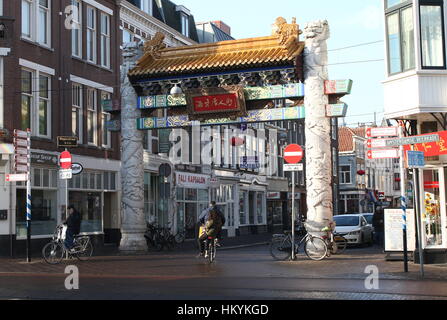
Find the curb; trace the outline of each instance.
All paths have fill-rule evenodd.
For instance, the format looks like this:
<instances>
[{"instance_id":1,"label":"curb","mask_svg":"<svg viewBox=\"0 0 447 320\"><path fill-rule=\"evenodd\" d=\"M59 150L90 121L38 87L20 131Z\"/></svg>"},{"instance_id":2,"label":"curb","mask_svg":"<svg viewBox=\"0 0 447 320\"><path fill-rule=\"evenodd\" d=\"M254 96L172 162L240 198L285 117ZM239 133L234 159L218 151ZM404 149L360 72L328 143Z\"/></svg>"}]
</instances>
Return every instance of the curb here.
<instances>
[{"instance_id":1,"label":"curb","mask_svg":"<svg viewBox=\"0 0 447 320\"><path fill-rule=\"evenodd\" d=\"M258 243L248 244L235 246L227 247L221 247L217 250L228 250L244 248L256 246L267 245L271 243L269 242L262 242Z\"/></svg>"}]
</instances>

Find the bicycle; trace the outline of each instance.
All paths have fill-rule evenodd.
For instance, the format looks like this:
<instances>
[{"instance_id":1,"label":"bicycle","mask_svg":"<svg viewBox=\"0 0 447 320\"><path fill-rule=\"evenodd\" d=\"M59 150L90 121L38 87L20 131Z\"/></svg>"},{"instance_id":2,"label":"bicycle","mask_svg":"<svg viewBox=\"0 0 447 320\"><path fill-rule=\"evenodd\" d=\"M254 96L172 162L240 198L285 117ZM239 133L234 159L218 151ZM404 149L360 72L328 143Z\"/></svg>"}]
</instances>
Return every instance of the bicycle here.
<instances>
[{"instance_id":1,"label":"bicycle","mask_svg":"<svg viewBox=\"0 0 447 320\"><path fill-rule=\"evenodd\" d=\"M59 264L63 260L64 256L69 258L76 257L79 261L84 261L93 255L93 246L90 240L90 236L75 236L74 241L73 253L65 247L64 243L66 230L68 228L64 225L58 225L54 234L51 241L43 247L42 252L43 257L45 261L49 264Z\"/></svg>"},{"instance_id":2,"label":"bicycle","mask_svg":"<svg viewBox=\"0 0 447 320\"><path fill-rule=\"evenodd\" d=\"M216 248L217 238L215 237L209 236L208 235L206 240L205 249L205 253L204 258L208 260L210 264L214 262L216 257Z\"/></svg>"},{"instance_id":3,"label":"bicycle","mask_svg":"<svg viewBox=\"0 0 447 320\"><path fill-rule=\"evenodd\" d=\"M339 234L334 232L335 230L335 224L331 221L330 224L321 230L326 233L326 235L322 237L326 242L329 250L328 251L327 255L329 258L330 254L340 254L344 252L346 250L348 242L346 238L345 238Z\"/></svg>"},{"instance_id":4,"label":"bicycle","mask_svg":"<svg viewBox=\"0 0 447 320\"><path fill-rule=\"evenodd\" d=\"M304 227L298 231L304 231L304 235L295 238L295 254L298 254L300 248L304 243L304 251L309 259L318 261L324 259L327 255L328 248L325 240L320 237L313 236L306 231ZM273 235L272 241L270 245L270 252L273 258L277 260L282 261L286 260L290 258L292 254L292 233L289 231L287 231L283 234Z\"/></svg>"}]
</instances>

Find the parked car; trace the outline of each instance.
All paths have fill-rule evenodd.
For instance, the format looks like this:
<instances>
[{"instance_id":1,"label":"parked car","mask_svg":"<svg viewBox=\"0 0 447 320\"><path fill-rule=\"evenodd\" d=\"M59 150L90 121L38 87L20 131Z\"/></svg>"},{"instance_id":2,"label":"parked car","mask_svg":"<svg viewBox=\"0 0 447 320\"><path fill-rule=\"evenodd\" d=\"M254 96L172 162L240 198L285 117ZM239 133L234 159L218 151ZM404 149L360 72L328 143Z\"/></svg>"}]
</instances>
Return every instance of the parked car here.
<instances>
[{"instance_id":1,"label":"parked car","mask_svg":"<svg viewBox=\"0 0 447 320\"><path fill-rule=\"evenodd\" d=\"M336 224L335 232L343 236L348 240L348 244L354 244L361 245L365 244L372 245L373 243L373 228L368 223L365 217L361 214L349 214L345 215L341 215L335 216L333 218Z\"/></svg>"},{"instance_id":2,"label":"parked car","mask_svg":"<svg viewBox=\"0 0 447 320\"><path fill-rule=\"evenodd\" d=\"M371 226L374 233L373 220L374 213L363 213L360 215L364 215L363 216L366 220L369 226Z\"/></svg>"}]
</instances>

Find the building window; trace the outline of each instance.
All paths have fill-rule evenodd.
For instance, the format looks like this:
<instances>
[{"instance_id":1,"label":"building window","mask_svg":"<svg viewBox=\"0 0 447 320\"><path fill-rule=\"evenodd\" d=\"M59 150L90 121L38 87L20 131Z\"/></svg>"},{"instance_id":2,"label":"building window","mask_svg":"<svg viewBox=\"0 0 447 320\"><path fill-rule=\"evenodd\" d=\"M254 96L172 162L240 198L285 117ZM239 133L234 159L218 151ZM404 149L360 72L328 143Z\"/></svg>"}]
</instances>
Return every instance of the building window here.
<instances>
[{"instance_id":1,"label":"building window","mask_svg":"<svg viewBox=\"0 0 447 320\"><path fill-rule=\"evenodd\" d=\"M181 32L184 36L189 37L189 18L186 14L182 13L181 14L181 24L182 30Z\"/></svg>"},{"instance_id":2,"label":"building window","mask_svg":"<svg viewBox=\"0 0 447 320\"><path fill-rule=\"evenodd\" d=\"M443 5L432 5L434 4L427 5L421 4L420 8L421 38L422 62L422 68L445 68L444 36Z\"/></svg>"},{"instance_id":3,"label":"building window","mask_svg":"<svg viewBox=\"0 0 447 320\"><path fill-rule=\"evenodd\" d=\"M26 38L30 40L46 46L50 46L51 24L51 8L50 10L51 0L22 0L22 12L21 16L22 22L22 37Z\"/></svg>"},{"instance_id":4,"label":"building window","mask_svg":"<svg viewBox=\"0 0 447 320\"><path fill-rule=\"evenodd\" d=\"M95 8L89 7L87 7L87 60L91 62L96 63L96 12Z\"/></svg>"},{"instance_id":5,"label":"building window","mask_svg":"<svg viewBox=\"0 0 447 320\"><path fill-rule=\"evenodd\" d=\"M82 95L82 85L78 84L73 84L72 87L72 135L78 137L78 143L82 144Z\"/></svg>"},{"instance_id":6,"label":"building window","mask_svg":"<svg viewBox=\"0 0 447 320\"><path fill-rule=\"evenodd\" d=\"M390 14L388 14L386 19L387 25L388 60L389 66L389 73L392 74L398 73L410 70L415 68L415 56L414 33L413 11L411 6L400 9L394 11Z\"/></svg>"},{"instance_id":7,"label":"building window","mask_svg":"<svg viewBox=\"0 0 447 320\"><path fill-rule=\"evenodd\" d=\"M91 88L87 88L87 124L88 144L95 145L97 145L97 107L96 90Z\"/></svg>"},{"instance_id":8,"label":"building window","mask_svg":"<svg viewBox=\"0 0 447 320\"><path fill-rule=\"evenodd\" d=\"M340 169L340 184L351 184L351 166L347 165L348 166L341 166Z\"/></svg>"},{"instance_id":9,"label":"building window","mask_svg":"<svg viewBox=\"0 0 447 320\"><path fill-rule=\"evenodd\" d=\"M79 0L72 0L72 6L74 7L74 11L72 13L72 22L71 26L72 30L72 55L81 58L82 56L82 17L81 19L82 8L81 4Z\"/></svg>"},{"instance_id":10,"label":"building window","mask_svg":"<svg viewBox=\"0 0 447 320\"><path fill-rule=\"evenodd\" d=\"M111 115L103 110L103 101L112 99L111 98L111 94L106 92L102 92L101 95L101 112L102 110L101 117L102 137L102 147L106 148L110 148L111 146L111 133L107 128L106 123L111 120Z\"/></svg>"},{"instance_id":11,"label":"building window","mask_svg":"<svg viewBox=\"0 0 447 320\"><path fill-rule=\"evenodd\" d=\"M22 69L21 74L21 126L22 130L31 129L32 134L35 136L45 137L49 138L51 135L51 80L50 76L44 74L37 71L33 71Z\"/></svg>"},{"instance_id":12,"label":"building window","mask_svg":"<svg viewBox=\"0 0 447 320\"><path fill-rule=\"evenodd\" d=\"M33 73L26 70L22 70L21 75L21 96L22 94L21 103L21 130L25 130L31 127L30 118L31 112L31 108L33 101L32 83Z\"/></svg>"},{"instance_id":13,"label":"building window","mask_svg":"<svg viewBox=\"0 0 447 320\"><path fill-rule=\"evenodd\" d=\"M386 9L391 8L400 4L407 1L408 0L386 0Z\"/></svg>"},{"instance_id":14,"label":"building window","mask_svg":"<svg viewBox=\"0 0 447 320\"><path fill-rule=\"evenodd\" d=\"M101 65L105 67L110 68L110 16L106 14L101 13Z\"/></svg>"},{"instance_id":15,"label":"building window","mask_svg":"<svg viewBox=\"0 0 447 320\"><path fill-rule=\"evenodd\" d=\"M150 15L152 15L152 0L141 0L141 2L140 9Z\"/></svg>"},{"instance_id":16,"label":"building window","mask_svg":"<svg viewBox=\"0 0 447 320\"><path fill-rule=\"evenodd\" d=\"M0 0L0 16L3 16L3 0Z\"/></svg>"},{"instance_id":17,"label":"building window","mask_svg":"<svg viewBox=\"0 0 447 320\"><path fill-rule=\"evenodd\" d=\"M50 97L50 77L45 75L39 74L39 102L38 119L39 136L43 136L48 137L50 136L49 127L50 129L50 116L51 112Z\"/></svg>"},{"instance_id":18,"label":"building window","mask_svg":"<svg viewBox=\"0 0 447 320\"><path fill-rule=\"evenodd\" d=\"M123 43L128 43L133 41L133 33L126 29L123 29Z\"/></svg>"}]
</instances>

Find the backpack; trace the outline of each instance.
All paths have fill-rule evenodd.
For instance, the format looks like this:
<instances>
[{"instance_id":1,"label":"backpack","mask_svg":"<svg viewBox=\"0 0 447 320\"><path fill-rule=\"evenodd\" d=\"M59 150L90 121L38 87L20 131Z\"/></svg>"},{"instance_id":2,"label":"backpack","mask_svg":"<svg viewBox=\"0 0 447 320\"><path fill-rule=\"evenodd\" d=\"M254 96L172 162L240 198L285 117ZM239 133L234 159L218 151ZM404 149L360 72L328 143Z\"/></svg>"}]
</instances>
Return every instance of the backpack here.
<instances>
[{"instance_id":1,"label":"backpack","mask_svg":"<svg viewBox=\"0 0 447 320\"><path fill-rule=\"evenodd\" d=\"M216 235L214 234L221 230L222 226L222 221L218 213L217 209L211 209L209 213L208 219L206 222L205 226L207 235Z\"/></svg>"}]
</instances>

